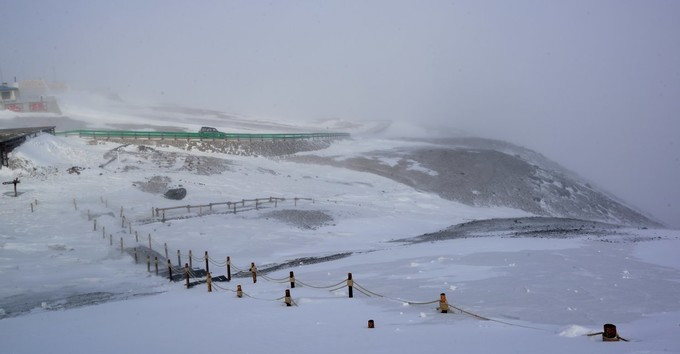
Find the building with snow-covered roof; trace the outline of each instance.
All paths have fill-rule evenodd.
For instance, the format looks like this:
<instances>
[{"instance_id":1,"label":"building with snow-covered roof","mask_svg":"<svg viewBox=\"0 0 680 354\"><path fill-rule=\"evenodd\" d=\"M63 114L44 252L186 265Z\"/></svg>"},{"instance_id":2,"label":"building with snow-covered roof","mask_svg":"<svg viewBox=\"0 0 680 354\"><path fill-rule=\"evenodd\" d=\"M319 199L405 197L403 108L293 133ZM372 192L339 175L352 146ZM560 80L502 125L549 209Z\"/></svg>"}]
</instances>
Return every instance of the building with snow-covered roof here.
<instances>
[{"instance_id":1,"label":"building with snow-covered roof","mask_svg":"<svg viewBox=\"0 0 680 354\"><path fill-rule=\"evenodd\" d=\"M18 97L18 88L13 85L9 85L8 83L2 83L0 86L0 99L2 103L9 102L13 102L17 101Z\"/></svg>"}]
</instances>

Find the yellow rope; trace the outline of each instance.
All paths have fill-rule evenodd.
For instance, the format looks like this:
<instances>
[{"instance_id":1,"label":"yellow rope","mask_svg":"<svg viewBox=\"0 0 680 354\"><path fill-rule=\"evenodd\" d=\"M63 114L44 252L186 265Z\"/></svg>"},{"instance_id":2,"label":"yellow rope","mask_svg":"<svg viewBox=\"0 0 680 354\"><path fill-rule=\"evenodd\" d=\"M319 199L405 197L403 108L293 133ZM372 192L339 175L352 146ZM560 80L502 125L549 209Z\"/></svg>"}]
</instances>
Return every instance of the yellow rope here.
<instances>
[{"instance_id":1,"label":"yellow rope","mask_svg":"<svg viewBox=\"0 0 680 354\"><path fill-rule=\"evenodd\" d=\"M337 286L346 282L346 279L339 282L335 284L327 286L316 286L308 284L297 279L296 282L296 284L300 284L307 287L319 289L324 289L333 288Z\"/></svg>"}]
</instances>

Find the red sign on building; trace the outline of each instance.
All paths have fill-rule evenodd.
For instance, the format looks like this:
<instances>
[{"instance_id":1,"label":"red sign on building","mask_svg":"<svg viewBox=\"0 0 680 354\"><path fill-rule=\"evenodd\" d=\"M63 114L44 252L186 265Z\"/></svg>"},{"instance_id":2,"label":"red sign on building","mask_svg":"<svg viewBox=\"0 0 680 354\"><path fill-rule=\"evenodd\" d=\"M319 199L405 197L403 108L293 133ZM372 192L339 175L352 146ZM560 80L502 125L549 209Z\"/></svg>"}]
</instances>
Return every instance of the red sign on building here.
<instances>
[{"instance_id":1,"label":"red sign on building","mask_svg":"<svg viewBox=\"0 0 680 354\"><path fill-rule=\"evenodd\" d=\"M17 112L22 112L23 110L23 106L20 104L12 103L8 103L10 104L5 104L5 108L12 111Z\"/></svg>"},{"instance_id":2,"label":"red sign on building","mask_svg":"<svg viewBox=\"0 0 680 354\"><path fill-rule=\"evenodd\" d=\"M29 104L29 110L32 112L46 112L47 110L47 108L44 102L34 102Z\"/></svg>"}]
</instances>

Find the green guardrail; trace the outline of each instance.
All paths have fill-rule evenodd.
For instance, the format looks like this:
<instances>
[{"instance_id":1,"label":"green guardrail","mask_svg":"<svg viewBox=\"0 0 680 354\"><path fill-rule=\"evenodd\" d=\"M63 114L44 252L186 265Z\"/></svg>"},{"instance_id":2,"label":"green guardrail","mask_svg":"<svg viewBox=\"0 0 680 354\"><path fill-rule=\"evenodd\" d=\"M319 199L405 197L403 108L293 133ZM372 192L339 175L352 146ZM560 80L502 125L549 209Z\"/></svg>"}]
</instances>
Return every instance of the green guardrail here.
<instances>
[{"instance_id":1,"label":"green guardrail","mask_svg":"<svg viewBox=\"0 0 680 354\"><path fill-rule=\"evenodd\" d=\"M256 134L234 133L212 132L197 133L183 132L143 131L96 130L71 130L56 132L56 135L85 137L96 138L112 138L153 139L173 139L177 140L181 139L198 140L208 139L231 140L276 140L299 139L330 138L336 139L349 137L350 133L327 132L329 133L296 133L274 134Z\"/></svg>"}]
</instances>

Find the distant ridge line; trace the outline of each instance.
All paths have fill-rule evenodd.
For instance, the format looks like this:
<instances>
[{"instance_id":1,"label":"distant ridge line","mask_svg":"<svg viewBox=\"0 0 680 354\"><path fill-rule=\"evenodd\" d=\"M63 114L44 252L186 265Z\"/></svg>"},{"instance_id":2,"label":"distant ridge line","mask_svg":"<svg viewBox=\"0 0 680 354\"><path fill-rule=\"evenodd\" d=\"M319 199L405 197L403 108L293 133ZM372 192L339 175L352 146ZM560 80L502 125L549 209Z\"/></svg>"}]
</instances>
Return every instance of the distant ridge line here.
<instances>
[{"instance_id":1,"label":"distant ridge line","mask_svg":"<svg viewBox=\"0 0 680 354\"><path fill-rule=\"evenodd\" d=\"M56 135L69 136L76 136L88 138L115 139L130 139L163 140L167 139L172 140L234 140L238 141L269 140L290 140L313 139L341 139L350 137L350 133L336 132L312 133L234 133L212 132L195 133L185 132L148 131L108 130L71 130L56 132Z\"/></svg>"}]
</instances>

